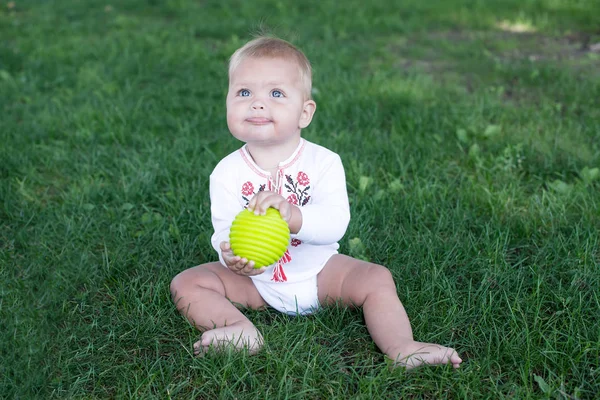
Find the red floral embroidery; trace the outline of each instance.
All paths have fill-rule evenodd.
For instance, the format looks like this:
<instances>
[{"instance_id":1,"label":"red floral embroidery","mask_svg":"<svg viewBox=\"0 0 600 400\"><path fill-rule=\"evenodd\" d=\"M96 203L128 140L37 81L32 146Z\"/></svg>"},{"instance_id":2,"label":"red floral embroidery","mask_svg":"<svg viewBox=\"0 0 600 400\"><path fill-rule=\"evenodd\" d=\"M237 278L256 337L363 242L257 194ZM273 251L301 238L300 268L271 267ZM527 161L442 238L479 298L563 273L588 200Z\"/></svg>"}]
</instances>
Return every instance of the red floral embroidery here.
<instances>
[{"instance_id":1,"label":"red floral embroidery","mask_svg":"<svg viewBox=\"0 0 600 400\"><path fill-rule=\"evenodd\" d=\"M303 243L299 240L295 238L291 240L291 245L294 247L296 247Z\"/></svg>"},{"instance_id":2,"label":"red floral embroidery","mask_svg":"<svg viewBox=\"0 0 600 400\"><path fill-rule=\"evenodd\" d=\"M255 194L255 189L253 183L249 181L248 181L242 185L241 192L241 196L242 198L245 202L247 207L250 201L251 196ZM258 192L264 191L266 187L266 184L259 184L258 187Z\"/></svg>"},{"instance_id":3,"label":"red floral embroidery","mask_svg":"<svg viewBox=\"0 0 600 400\"><path fill-rule=\"evenodd\" d=\"M254 189L253 184L249 181L245 183L244 183L242 187L242 193L244 196L248 196L254 193Z\"/></svg>"},{"instance_id":4,"label":"red floral embroidery","mask_svg":"<svg viewBox=\"0 0 600 400\"><path fill-rule=\"evenodd\" d=\"M310 182L310 181L306 173L305 173L301 171L299 173L298 171L297 179L298 183L303 186L307 186Z\"/></svg>"},{"instance_id":5,"label":"red floral embroidery","mask_svg":"<svg viewBox=\"0 0 600 400\"><path fill-rule=\"evenodd\" d=\"M298 199L296 195L297 194L292 194L287 197L287 201L291 204L296 205L298 205Z\"/></svg>"},{"instance_id":6,"label":"red floral embroidery","mask_svg":"<svg viewBox=\"0 0 600 400\"><path fill-rule=\"evenodd\" d=\"M310 198L308 193L310 188L310 181L308 175L300 170L297 175L297 182L295 182L291 175L285 175L286 181L285 187L288 193L292 194L287 198L290 203L300 206L303 206L307 204ZM292 203L291 199L295 199L296 200Z\"/></svg>"}]
</instances>

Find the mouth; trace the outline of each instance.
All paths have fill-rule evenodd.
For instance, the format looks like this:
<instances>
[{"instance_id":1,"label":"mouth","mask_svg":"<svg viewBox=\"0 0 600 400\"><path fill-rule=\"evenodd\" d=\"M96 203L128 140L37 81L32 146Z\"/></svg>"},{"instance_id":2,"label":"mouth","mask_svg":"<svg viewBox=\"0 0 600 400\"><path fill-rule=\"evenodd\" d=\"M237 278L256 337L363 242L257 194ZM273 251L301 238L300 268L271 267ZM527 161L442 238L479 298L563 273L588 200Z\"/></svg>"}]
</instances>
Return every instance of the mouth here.
<instances>
[{"instance_id":1,"label":"mouth","mask_svg":"<svg viewBox=\"0 0 600 400\"><path fill-rule=\"evenodd\" d=\"M264 125L268 124L272 122L270 119L261 117L250 117L252 118L247 118L246 121L254 125Z\"/></svg>"}]
</instances>

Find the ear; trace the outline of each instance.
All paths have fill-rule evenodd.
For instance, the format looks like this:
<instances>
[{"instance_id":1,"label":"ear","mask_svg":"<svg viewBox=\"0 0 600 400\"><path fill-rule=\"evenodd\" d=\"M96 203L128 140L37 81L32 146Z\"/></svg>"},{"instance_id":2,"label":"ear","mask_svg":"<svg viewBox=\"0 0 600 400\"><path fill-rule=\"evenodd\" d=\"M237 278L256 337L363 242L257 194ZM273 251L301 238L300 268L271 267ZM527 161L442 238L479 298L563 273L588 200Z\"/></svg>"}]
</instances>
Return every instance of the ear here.
<instances>
[{"instance_id":1,"label":"ear","mask_svg":"<svg viewBox=\"0 0 600 400\"><path fill-rule=\"evenodd\" d=\"M312 100L308 100L304 102L302 113L300 117L299 124L299 128L302 129L307 127L311 122L314 114L316 110L316 103Z\"/></svg>"}]
</instances>

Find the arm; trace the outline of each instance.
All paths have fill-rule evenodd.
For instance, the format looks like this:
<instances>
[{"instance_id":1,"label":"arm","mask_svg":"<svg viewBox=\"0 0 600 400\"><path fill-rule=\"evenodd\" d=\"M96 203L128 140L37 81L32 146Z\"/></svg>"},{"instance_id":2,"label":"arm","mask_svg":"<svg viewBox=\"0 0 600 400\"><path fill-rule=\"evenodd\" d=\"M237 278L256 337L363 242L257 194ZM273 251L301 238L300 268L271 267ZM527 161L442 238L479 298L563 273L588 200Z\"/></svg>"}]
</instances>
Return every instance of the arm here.
<instances>
[{"instance_id":1,"label":"arm","mask_svg":"<svg viewBox=\"0 0 600 400\"><path fill-rule=\"evenodd\" d=\"M214 232L211 238L211 243L216 252L218 253L221 264L239 275L251 276L260 274L264 272L266 268L255 269L253 261L233 255L229 241L230 227L235 217L242 209L236 197L236 193L229 187L224 182L230 181L217 172L213 172L210 177L211 218Z\"/></svg>"},{"instance_id":2,"label":"arm","mask_svg":"<svg viewBox=\"0 0 600 400\"><path fill-rule=\"evenodd\" d=\"M221 243L229 241L229 236L231 224L236 215L241 209L239 202L237 200L234 192L224 184L227 178L220 176L216 170L210 177L210 190L211 218L214 232L211 238L211 243L216 252L218 253L220 262L225 266L227 266L222 256Z\"/></svg>"},{"instance_id":3,"label":"arm","mask_svg":"<svg viewBox=\"0 0 600 400\"><path fill-rule=\"evenodd\" d=\"M349 222L350 216L344 169L339 156L335 155L327 160L328 161L319 172L319 180L313 184L313 190L311 195L312 203L302 207L298 207L287 202L284 197L274 192L260 192L251 199L248 208L258 214L265 214L267 208L273 207L279 210L283 219L288 223L292 236L304 242L319 245L326 245L334 243L340 240L346 231Z\"/></svg>"},{"instance_id":4,"label":"arm","mask_svg":"<svg viewBox=\"0 0 600 400\"><path fill-rule=\"evenodd\" d=\"M319 245L326 245L339 241L345 233L350 220L350 214L344 169L340 158L337 154L329 159L320 172L319 181L314 187L312 194L312 203L300 208L302 221L300 229L294 237L307 243Z\"/></svg>"}]
</instances>

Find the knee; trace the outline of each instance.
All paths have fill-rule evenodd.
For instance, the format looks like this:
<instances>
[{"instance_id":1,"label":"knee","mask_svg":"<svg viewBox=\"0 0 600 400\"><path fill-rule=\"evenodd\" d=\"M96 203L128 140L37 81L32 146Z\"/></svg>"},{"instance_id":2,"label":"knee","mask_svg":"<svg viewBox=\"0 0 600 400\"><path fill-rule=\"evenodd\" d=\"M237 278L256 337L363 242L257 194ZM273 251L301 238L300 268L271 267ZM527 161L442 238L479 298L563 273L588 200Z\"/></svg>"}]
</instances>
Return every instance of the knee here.
<instances>
[{"instance_id":1,"label":"knee","mask_svg":"<svg viewBox=\"0 0 600 400\"><path fill-rule=\"evenodd\" d=\"M216 274L209 269L202 266L198 266L181 272L172 279L170 286L170 291L173 301L176 301L187 295L192 294L199 290L206 289L220 293L224 295L224 288L223 283Z\"/></svg>"},{"instance_id":2,"label":"knee","mask_svg":"<svg viewBox=\"0 0 600 400\"><path fill-rule=\"evenodd\" d=\"M358 281L358 285L355 290L357 290L352 297L352 301L354 305L361 306L370 298L374 297L389 296L396 296L396 287L391 273L386 267L376 264L369 263L367 268L364 269L364 273L357 277Z\"/></svg>"},{"instance_id":3,"label":"knee","mask_svg":"<svg viewBox=\"0 0 600 400\"><path fill-rule=\"evenodd\" d=\"M181 297L183 292L184 292L188 282L189 282L188 278L189 272L186 270L176 275L172 280L170 284L170 291L173 301L177 301L177 298Z\"/></svg>"},{"instance_id":4,"label":"knee","mask_svg":"<svg viewBox=\"0 0 600 400\"><path fill-rule=\"evenodd\" d=\"M181 272L175 276L172 280L170 285L170 289L171 295L174 300L183 296L184 293L194 288L200 284L198 275L193 269L189 269Z\"/></svg>"},{"instance_id":5,"label":"knee","mask_svg":"<svg viewBox=\"0 0 600 400\"><path fill-rule=\"evenodd\" d=\"M393 289L395 292L396 288L395 283L392 275L389 269L381 265L375 264L371 264L369 268L368 276L368 280L369 284L373 290Z\"/></svg>"}]
</instances>

